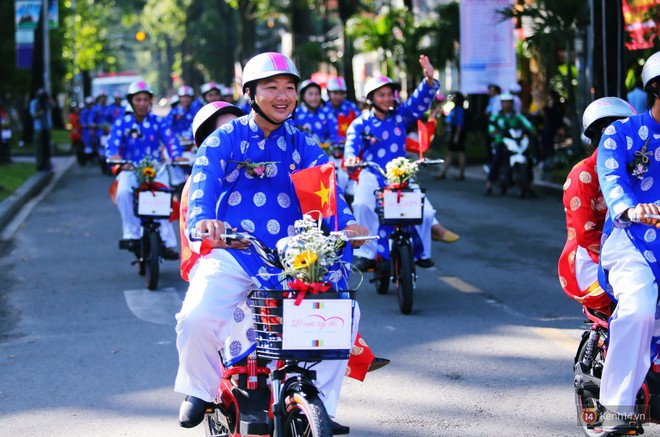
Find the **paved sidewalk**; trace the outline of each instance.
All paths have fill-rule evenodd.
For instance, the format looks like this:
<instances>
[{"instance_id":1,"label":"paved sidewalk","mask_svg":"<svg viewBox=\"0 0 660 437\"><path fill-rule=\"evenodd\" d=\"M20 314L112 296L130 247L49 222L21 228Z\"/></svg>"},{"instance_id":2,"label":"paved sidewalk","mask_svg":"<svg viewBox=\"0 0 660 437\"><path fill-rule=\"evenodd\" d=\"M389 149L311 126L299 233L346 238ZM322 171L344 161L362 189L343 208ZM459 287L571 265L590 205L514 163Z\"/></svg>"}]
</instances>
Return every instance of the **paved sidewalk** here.
<instances>
[{"instance_id":1,"label":"paved sidewalk","mask_svg":"<svg viewBox=\"0 0 660 437\"><path fill-rule=\"evenodd\" d=\"M36 196L44 190L50 183L54 184L70 167L75 161L75 157L71 156L60 156L52 158L54 170L50 172L38 172L29 179L10 196L0 203L0 232L14 219L24 205L32 198ZM34 157L27 157L17 156L11 158L15 162L34 162Z\"/></svg>"}]
</instances>

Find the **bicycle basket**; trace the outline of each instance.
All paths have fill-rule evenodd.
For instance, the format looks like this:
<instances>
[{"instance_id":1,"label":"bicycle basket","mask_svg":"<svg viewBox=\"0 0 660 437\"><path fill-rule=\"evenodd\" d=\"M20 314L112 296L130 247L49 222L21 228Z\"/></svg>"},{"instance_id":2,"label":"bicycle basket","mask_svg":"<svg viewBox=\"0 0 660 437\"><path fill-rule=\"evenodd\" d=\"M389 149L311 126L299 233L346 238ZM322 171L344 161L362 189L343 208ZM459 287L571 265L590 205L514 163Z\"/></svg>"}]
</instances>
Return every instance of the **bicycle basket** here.
<instances>
[{"instance_id":1,"label":"bicycle basket","mask_svg":"<svg viewBox=\"0 0 660 437\"><path fill-rule=\"evenodd\" d=\"M381 225L399 225L403 226L410 225L420 225L423 221L423 211L424 197L423 190L406 188L394 190L387 188L382 188L374 191L376 199L376 211Z\"/></svg>"},{"instance_id":2,"label":"bicycle basket","mask_svg":"<svg viewBox=\"0 0 660 437\"><path fill-rule=\"evenodd\" d=\"M172 193L170 189L163 185L158 185L153 184L149 185L142 185L134 189L133 194L133 199L134 213L138 218L155 219L168 219L172 211Z\"/></svg>"},{"instance_id":3,"label":"bicycle basket","mask_svg":"<svg viewBox=\"0 0 660 437\"><path fill-rule=\"evenodd\" d=\"M255 290L249 294L249 302L252 309L257 347L258 358L304 361L312 361L348 359L352 347L351 334L354 304L354 291L338 292L331 291L313 295L307 294L299 306L295 306L295 299L288 298L290 291L284 290Z\"/></svg>"}]
</instances>

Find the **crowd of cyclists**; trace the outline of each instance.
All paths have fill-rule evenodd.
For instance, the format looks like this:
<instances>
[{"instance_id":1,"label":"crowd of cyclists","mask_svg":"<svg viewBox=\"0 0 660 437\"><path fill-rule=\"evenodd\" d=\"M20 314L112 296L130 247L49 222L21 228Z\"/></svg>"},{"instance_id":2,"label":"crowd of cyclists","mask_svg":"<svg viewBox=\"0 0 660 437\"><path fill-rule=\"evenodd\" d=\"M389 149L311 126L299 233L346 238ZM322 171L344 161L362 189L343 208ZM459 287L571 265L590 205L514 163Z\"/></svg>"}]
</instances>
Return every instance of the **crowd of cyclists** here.
<instances>
[{"instance_id":1,"label":"crowd of cyclists","mask_svg":"<svg viewBox=\"0 0 660 437\"><path fill-rule=\"evenodd\" d=\"M262 264L237 241L228 246L219 236L228 228L250 232L272 246L290 230L300 211L290 206L295 194L287 178L292 171L332 162L337 169L339 227L359 235L379 235L373 190L386 185L382 175L367 169L352 171L362 160L385 164L404 155L410 127L431 109L432 118L444 116L431 106L441 99L432 64L423 54L419 60L424 79L406 100L401 97L399 84L384 76L373 77L365 83L362 106L348 100L346 84L342 77L331 78L325 86L300 76L294 62L280 53L263 53L245 65L240 99L234 102L231 89L212 81L200 86L198 98L191 87L182 85L172 99L170 113L162 118L151 114L152 90L145 82L132 83L126 96L114 95L111 105L105 92L71 110L72 137L85 155L138 162L146 156L160 163L195 156L187 188L185 227L180 230L187 259L196 254L184 273L191 285L177 320L180 366L175 390L187 395L179 415L182 426L191 427L199 424L218 384L218 368L211 358L229 335L228 321L254 283L268 287L257 279ZM646 111L640 115L623 99L608 97L593 102L583 113L583 131L594 147L594 154L574 167L564 186L568 236L559 266L560 283L567 294L582 303L600 308L618 301L611 320L608 358L603 377L601 396L605 431L621 432L628 428L636 394L650 365L648 348L655 336L658 268L654 227L660 227L653 180L660 156L656 143L660 133L660 52L647 59L641 78L648 100ZM491 195L498 173L507 160L503 139L510 129L523 130L544 140L558 129L553 104L547 110L548 121L540 132L521 112L516 87L501 93L494 85L487 110L490 160L485 193ZM450 154L459 157L458 181L465 178L466 99L457 92L446 118ZM460 237L440 225L430 202L424 204L424 223L417 228L420 244L417 265L431 268L431 240L454 242ZM140 238L129 201L135 175L124 171L118 175L118 206L122 219L124 240ZM334 416L341 386L341 362L318 372L328 412ZM356 243L354 264L362 271L372 269L383 243ZM169 258L177 260L176 239L170 225L161 227ZM190 237L192 228L210 234L206 247ZM347 433L349 428L333 422L334 433ZM437 173L436 179L446 179L449 164ZM254 173L253 163L263 164L263 173ZM215 124L216 117L226 113L233 116ZM254 215L254 207L269 212ZM129 106L120 106L125 97Z\"/></svg>"}]
</instances>

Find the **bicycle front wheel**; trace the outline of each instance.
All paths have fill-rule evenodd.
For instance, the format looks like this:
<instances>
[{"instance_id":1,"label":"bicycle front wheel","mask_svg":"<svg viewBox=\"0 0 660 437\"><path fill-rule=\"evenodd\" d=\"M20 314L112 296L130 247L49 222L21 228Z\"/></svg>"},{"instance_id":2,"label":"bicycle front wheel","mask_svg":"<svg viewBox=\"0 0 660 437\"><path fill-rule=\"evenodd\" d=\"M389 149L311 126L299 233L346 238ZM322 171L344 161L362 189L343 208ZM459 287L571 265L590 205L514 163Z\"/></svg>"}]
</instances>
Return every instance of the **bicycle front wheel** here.
<instances>
[{"instance_id":1,"label":"bicycle front wheel","mask_svg":"<svg viewBox=\"0 0 660 437\"><path fill-rule=\"evenodd\" d=\"M412 313L414 288L414 275L413 258L410 245L403 244L398 247L395 257L395 275L397 279L396 285L398 301L400 310L403 314L408 314Z\"/></svg>"},{"instance_id":2,"label":"bicycle front wheel","mask_svg":"<svg viewBox=\"0 0 660 437\"><path fill-rule=\"evenodd\" d=\"M330 419L320 398L315 394L306 394L298 392L293 392L286 396L286 410L283 428L283 437L332 437L332 431Z\"/></svg>"}]
</instances>

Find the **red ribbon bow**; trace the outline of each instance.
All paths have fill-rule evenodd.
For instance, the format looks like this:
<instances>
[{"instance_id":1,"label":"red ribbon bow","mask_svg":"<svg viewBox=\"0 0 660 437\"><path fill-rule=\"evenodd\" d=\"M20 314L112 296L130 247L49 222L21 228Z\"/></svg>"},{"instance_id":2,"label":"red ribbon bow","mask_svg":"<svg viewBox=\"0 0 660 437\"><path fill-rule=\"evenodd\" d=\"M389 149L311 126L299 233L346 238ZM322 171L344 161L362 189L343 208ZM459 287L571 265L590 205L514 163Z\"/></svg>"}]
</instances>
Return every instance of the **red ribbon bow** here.
<instances>
[{"instance_id":1,"label":"red ribbon bow","mask_svg":"<svg viewBox=\"0 0 660 437\"><path fill-rule=\"evenodd\" d=\"M292 290L297 291L296 300L294 304L297 306L299 306L307 292L309 292L312 294L317 294L321 293L326 292L331 288L331 284L328 282L322 282L306 283L296 278L293 282L288 282L288 287Z\"/></svg>"},{"instance_id":2,"label":"red ribbon bow","mask_svg":"<svg viewBox=\"0 0 660 437\"><path fill-rule=\"evenodd\" d=\"M391 183L390 188L394 190L397 190L397 203L401 203L400 202L402 195L402 190L406 188L408 185L408 181L401 183L392 184Z\"/></svg>"}]
</instances>

